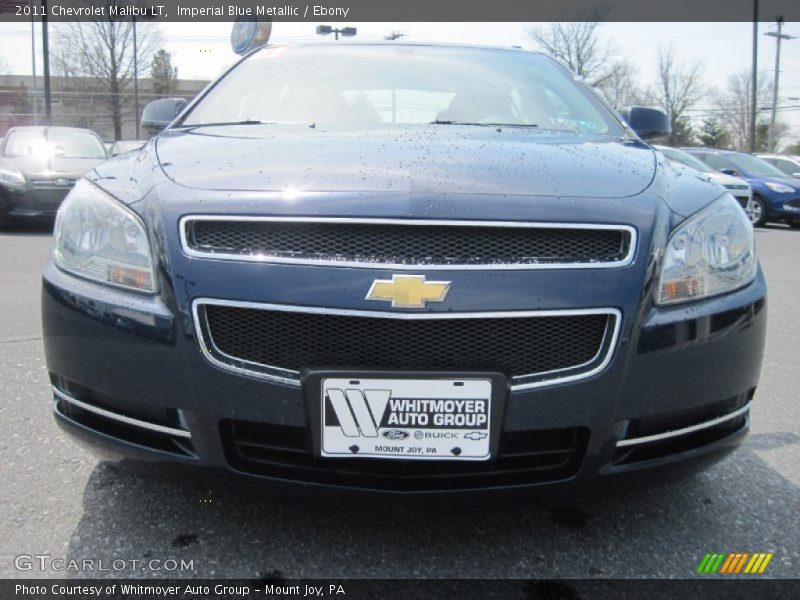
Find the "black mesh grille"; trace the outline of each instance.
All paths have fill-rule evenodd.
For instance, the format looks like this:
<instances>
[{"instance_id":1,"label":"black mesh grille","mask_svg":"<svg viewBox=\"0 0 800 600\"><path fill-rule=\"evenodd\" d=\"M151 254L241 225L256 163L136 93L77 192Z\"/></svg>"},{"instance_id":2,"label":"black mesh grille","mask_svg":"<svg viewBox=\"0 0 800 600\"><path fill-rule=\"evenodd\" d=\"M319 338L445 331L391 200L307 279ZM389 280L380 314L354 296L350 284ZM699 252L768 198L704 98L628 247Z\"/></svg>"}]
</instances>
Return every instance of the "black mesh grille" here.
<instances>
[{"instance_id":1,"label":"black mesh grille","mask_svg":"<svg viewBox=\"0 0 800 600\"><path fill-rule=\"evenodd\" d=\"M301 313L212 305L204 305L208 330L216 350L235 359L296 371L304 368L458 370L493 370L512 377L574 367L592 361L601 349L610 317L606 314L504 318L433 319L400 319Z\"/></svg>"},{"instance_id":2,"label":"black mesh grille","mask_svg":"<svg viewBox=\"0 0 800 600\"><path fill-rule=\"evenodd\" d=\"M460 265L506 263L512 264L610 262L622 260L628 253L630 239L627 231L616 229L558 229L526 227L425 225L248 221L200 221L187 222L187 240L190 248L200 252L248 255L259 254L284 258L423 265L442 264L456 264Z\"/></svg>"},{"instance_id":3,"label":"black mesh grille","mask_svg":"<svg viewBox=\"0 0 800 600\"><path fill-rule=\"evenodd\" d=\"M308 428L225 420L219 426L228 463L241 472L292 480L366 488L405 491L428 491L479 488L559 480L574 476L582 464L589 432L584 428L505 432L501 434L498 456L487 462L465 461L415 461L349 458L345 459L320 458L312 453Z\"/></svg>"}]
</instances>

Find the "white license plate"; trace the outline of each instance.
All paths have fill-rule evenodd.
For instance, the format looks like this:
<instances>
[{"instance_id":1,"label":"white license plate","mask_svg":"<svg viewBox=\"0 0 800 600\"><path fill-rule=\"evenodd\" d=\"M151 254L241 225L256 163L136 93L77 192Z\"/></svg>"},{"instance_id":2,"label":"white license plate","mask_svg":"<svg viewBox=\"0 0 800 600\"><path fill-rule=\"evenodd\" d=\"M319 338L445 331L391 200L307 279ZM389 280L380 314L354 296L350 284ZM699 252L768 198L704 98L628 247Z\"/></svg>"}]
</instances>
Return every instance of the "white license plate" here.
<instances>
[{"instance_id":1,"label":"white license plate","mask_svg":"<svg viewBox=\"0 0 800 600\"><path fill-rule=\"evenodd\" d=\"M492 382L488 379L384 379L322 378L321 455L327 457L344 457L443 460L486 460L490 459Z\"/></svg>"}]
</instances>

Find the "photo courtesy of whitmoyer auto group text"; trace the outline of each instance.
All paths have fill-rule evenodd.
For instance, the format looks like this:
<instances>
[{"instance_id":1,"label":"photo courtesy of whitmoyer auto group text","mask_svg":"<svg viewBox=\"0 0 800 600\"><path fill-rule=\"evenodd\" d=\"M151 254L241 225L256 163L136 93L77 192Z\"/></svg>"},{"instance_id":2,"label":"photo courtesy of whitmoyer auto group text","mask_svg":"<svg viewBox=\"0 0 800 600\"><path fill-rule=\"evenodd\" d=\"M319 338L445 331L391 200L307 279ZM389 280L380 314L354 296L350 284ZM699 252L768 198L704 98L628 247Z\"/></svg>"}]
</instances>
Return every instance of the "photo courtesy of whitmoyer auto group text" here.
<instances>
[{"instance_id":1,"label":"photo courtesy of whitmoyer auto group text","mask_svg":"<svg viewBox=\"0 0 800 600\"><path fill-rule=\"evenodd\" d=\"M797 600L800 596L800 0L734 0L0 0L0 600Z\"/></svg>"}]
</instances>

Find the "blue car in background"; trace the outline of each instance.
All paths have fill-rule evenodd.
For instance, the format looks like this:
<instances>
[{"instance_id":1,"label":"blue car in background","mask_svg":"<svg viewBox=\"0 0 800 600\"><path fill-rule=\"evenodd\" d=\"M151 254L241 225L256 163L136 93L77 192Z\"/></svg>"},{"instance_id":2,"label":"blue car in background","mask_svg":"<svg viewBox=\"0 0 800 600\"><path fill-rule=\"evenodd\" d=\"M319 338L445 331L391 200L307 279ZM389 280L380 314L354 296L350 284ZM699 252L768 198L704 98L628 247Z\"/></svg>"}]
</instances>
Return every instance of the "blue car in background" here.
<instances>
[{"instance_id":1,"label":"blue car in background","mask_svg":"<svg viewBox=\"0 0 800 600\"><path fill-rule=\"evenodd\" d=\"M800 228L800 183L764 160L755 156L740 152L703 148L683 148L688 152L722 173L743 178L749 183L752 189L752 219L755 226L760 226L771 221L783 221L794 228Z\"/></svg>"}]
</instances>

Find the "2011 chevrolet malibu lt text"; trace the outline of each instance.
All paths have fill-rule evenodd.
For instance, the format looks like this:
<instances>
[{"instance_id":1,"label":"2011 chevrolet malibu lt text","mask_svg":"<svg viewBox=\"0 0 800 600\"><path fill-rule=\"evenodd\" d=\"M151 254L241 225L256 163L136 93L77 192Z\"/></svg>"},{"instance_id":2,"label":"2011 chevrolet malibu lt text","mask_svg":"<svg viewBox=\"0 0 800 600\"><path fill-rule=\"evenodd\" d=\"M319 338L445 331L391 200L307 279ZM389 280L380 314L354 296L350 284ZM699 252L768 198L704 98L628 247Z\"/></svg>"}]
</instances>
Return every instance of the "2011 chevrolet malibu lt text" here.
<instances>
[{"instance_id":1,"label":"2011 chevrolet malibu lt text","mask_svg":"<svg viewBox=\"0 0 800 600\"><path fill-rule=\"evenodd\" d=\"M643 139L669 131L664 113L636 106L623 111L624 119L570 72L542 55L519 50L391 42L269 46L251 52L187 106L178 99L159 100L145 108L143 122L165 128L144 147L98 166L77 183L58 212L52 255L42 277L44 342L57 423L111 461L256 484L278 495L309 492L319 498L460 502L579 498L708 465L734 448L747 433L765 339L766 285L755 255L753 230L742 207L725 189L654 151Z\"/></svg>"}]
</instances>

